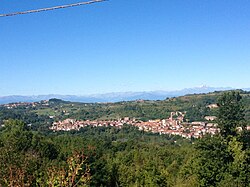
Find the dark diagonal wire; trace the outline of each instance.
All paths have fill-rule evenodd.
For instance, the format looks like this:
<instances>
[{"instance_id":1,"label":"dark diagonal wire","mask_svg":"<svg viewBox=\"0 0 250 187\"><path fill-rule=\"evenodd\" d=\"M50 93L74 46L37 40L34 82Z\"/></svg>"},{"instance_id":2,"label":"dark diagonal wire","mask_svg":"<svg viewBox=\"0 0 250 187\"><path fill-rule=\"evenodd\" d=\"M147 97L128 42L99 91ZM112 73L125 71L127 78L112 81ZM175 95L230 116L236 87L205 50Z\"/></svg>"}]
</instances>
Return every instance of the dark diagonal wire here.
<instances>
[{"instance_id":1,"label":"dark diagonal wire","mask_svg":"<svg viewBox=\"0 0 250 187\"><path fill-rule=\"evenodd\" d=\"M53 10L67 8L78 6L91 4L96 3L107 1L108 0L90 0L92 1L82 2L76 3L65 5L57 6L46 8L37 9L25 11L19 12L10 13L6 14L0 14L0 17L4 17L13 16L24 14L36 13L40 12Z\"/></svg>"}]
</instances>

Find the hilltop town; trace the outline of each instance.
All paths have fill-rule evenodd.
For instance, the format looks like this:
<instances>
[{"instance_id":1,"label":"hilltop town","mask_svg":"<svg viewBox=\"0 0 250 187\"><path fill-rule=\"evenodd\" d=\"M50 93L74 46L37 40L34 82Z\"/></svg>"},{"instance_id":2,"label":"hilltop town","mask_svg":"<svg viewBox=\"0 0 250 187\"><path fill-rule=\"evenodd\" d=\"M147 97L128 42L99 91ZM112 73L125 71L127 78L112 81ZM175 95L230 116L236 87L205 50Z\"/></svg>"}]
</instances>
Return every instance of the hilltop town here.
<instances>
[{"instance_id":1,"label":"hilltop town","mask_svg":"<svg viewBox=\"0 0 250 187\"><path fill-rule=\"evenodd\" d=\"M211 122L217 118L214 116L206 116L207 122L200 122L200 121L188 123L189 122L184 122L185 113L177 111L178 112L171 112L169 118L167 119L150 120L146 122L141 121L134 118L132 119L126 117L122 119L114 120L96 120L92 121L88 120L85 121L72 119L67 119L58 122L54 122L50 128L51 130L56 131L63 131L78 130L87 126L98 127L106 127L110 126L112 127L121 128L124 124L128 124L136 127L140 130L148 132L163 134L177 135L181 136L185 138L198 138L208 133L213 135L219 131L216 125L218 124Z\"/></svg>"}]
</instances>

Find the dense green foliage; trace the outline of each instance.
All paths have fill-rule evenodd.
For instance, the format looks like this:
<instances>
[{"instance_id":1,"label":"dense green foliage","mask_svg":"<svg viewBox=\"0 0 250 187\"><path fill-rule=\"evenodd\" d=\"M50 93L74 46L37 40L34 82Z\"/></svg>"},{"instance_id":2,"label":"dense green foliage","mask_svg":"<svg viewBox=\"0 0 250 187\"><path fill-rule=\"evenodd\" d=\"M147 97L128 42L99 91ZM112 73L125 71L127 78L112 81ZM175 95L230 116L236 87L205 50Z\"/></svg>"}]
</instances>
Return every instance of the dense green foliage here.
<instances>
[{"instance_id":1,"label":"dense green foliage","mask_svg":"<svg viewBox=\"0 0 250 187\"><path fill-rule=\"evenodd\" d=\"M223 94L218 101L219 106L218 115L218 124L220 128L220 133L213 137L207 136L196 142L195 147L196 152L194 157L190 161L191 164L187 166L185 176L195 176L199 182L199 186L216 186L235 187L233 186L241 187L250 186L250 150L249 133L246 129L246 121L244 118L244 111L239 92L229 92Z\"/></svg>"},{"instance_id":2,"label":"dense green foliage","mask_svg":"<svg viewBox=\"0 0 250 187\"><path fill-rule=\"evenodd\" d=\"M244 129L246 127L246 123L244 117L244 112L243 105L241 101L242 98L238 92L228 92L230 93L226 93L219 99L218 103L220 107L219 106L218 119L218 124L221 130L221 135L224 137L232 136L236 136L237 134L237 127L240 127Z\"/></svg>"},{"instance_id":3,"label":"dense green foliage","mask_svg":"<svg viewBox=\"0 0 250 187\"><path fill-rule=\"evenodd\" d=\"M61 133L44 135L31 131L24 123L17 121L9 121L2 130L0 136L1 143L0 152L1 177L0 182L2 186L12 185L16 186L24 184L34 186L40 185L45 186L56 186L60 184L66 184L62 186L70 186L68 178L72 175L68 173L74 173L74 167L72 170L72 160L79 163L78 176L75 180L82 180L84 185L97 186L172 186L177 183L178 175L183 163L189 158L192 153L192 143L188 140L184 140L180 137L160 136L156 134L146 133L139 131L134 127L126 125L121 129L98 127L100 128L85 128L80 131L74 131L67 133ZM84 150L82 156L84 159L79 160L79 157L71 154L77 150ZM79 171L83 171L81 176ZM60 178L62 175L67 177Z\"/></svg>"}]
</instances>

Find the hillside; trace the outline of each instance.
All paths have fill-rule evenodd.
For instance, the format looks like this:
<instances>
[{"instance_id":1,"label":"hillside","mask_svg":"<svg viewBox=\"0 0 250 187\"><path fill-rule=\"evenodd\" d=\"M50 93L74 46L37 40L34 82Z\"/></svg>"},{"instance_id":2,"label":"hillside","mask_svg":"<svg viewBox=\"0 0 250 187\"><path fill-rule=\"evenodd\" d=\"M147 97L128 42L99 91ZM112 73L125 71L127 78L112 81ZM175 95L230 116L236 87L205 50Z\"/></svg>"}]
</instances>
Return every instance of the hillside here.
<instances>
[{"instance_id":1,"label":"hillside","mask_svg":"<svg viewBox=\"0 0 250 187\"><path fill-rule=\"evenodd\" d=\"M109 120L127 117L134 118L144 121L169 118L170 112L177 111L186 112L185 120L192 121L204 121L204 117L216 115L216 109L210 108L207 106L210 104L216 103L219 96L225 92L223 91L219 92L213 92L206 94L194 94L170 98L163 100L149 101L151 100L140 100L123 102L107 103L90 103L68 102L58 99L50 99L49 101L45 101L29 103L16 103L1 105L0 110L0 120L1 124L5 120L10 118L23 120L25 122L32 125L36 129L45 129L53 123L51 122L71 118L81 120ZM250 120L250 92L241 91L241 95L243 96L243 100L242 100L246 110L246 120Z\"/></svg>"}]
</instances>

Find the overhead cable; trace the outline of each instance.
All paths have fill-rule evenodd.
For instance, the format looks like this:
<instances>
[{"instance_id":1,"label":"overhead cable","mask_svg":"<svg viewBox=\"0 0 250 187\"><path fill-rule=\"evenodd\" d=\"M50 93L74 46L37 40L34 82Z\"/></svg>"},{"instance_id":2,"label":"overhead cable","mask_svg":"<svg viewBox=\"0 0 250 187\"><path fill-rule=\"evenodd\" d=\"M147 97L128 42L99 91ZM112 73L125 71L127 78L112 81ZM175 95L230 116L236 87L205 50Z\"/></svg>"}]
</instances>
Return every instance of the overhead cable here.
<instances>
[{"instance_id":1,"label":"overhead cable","mask_svg":"<svg viewBox=\"0 0 250 187\"><path fill-rule=\"evenodd\" d=\"M108 0L91 0L91 1L75 3L71 4L57 6L46 8L37 9L25 11L19 12L10 13L6 14L0 14L0 17L4 17L20 15L25 14L36 13L40 12L53 10L67 8L78 6L91 4L96 3L107 1Z\"/></svg>"}]
</instances>

